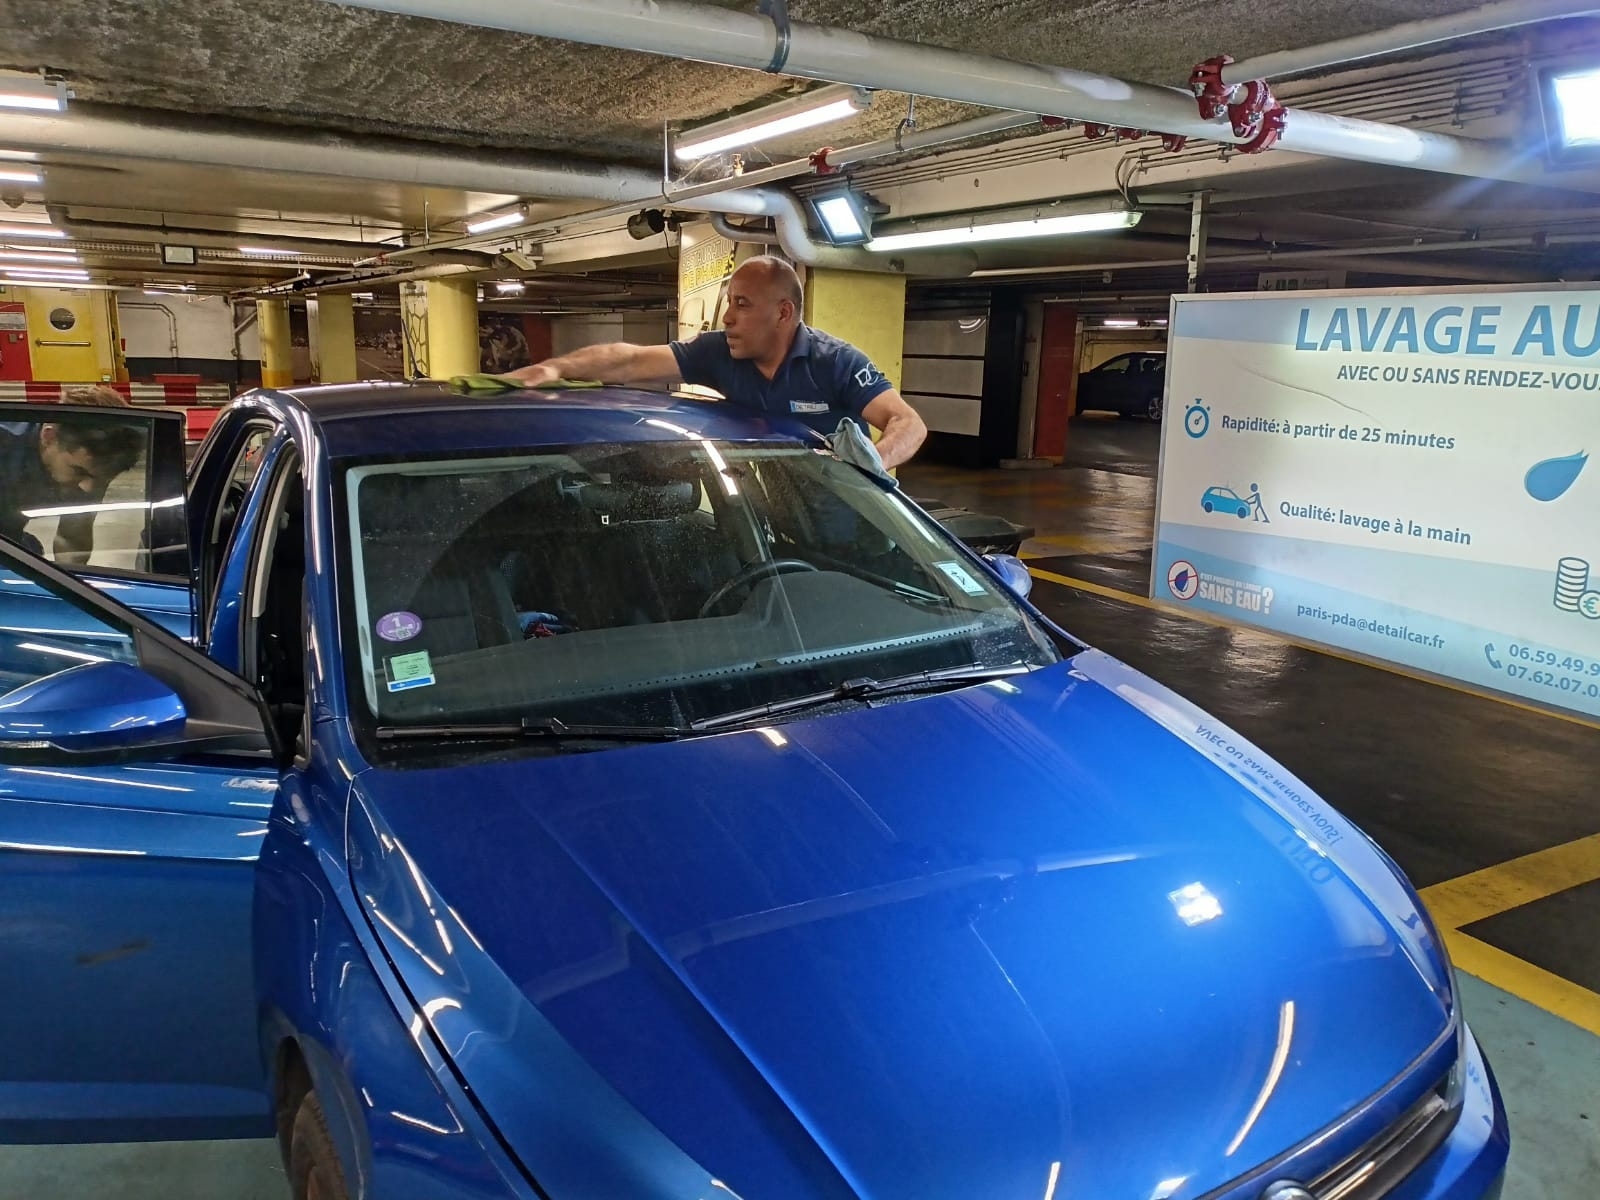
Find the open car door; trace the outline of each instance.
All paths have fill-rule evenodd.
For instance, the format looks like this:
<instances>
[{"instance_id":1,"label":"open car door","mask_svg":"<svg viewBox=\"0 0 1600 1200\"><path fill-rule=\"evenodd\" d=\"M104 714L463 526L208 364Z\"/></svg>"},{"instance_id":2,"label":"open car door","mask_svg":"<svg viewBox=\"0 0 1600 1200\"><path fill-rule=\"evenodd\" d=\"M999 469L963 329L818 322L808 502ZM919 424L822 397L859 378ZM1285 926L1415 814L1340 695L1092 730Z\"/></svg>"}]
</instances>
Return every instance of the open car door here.
<instances>
[{"instance_id":1,"label":"open car door","mask_svg":"<svg viewBox=\"0 0 1600 1200\"><path fill-rule=\"evenodd\" d=\"M147 599L146 587L188 588L182 490L151 492L158 465L130 463L97 494L0 512L0 985L6 992L0 1015L0 1142L51 1142L266 1136L272 1129L256 1035L251 938L254 868L279 779L279 762L259 700L249 686L200 654L165 622L130 609L119 598ZM60 523L92 505L94 538L87 550L59 537ZM120 410L119 420L149 423L145 453L154 456L154 429L166 416Z\"/></svg>"}]
</instances>

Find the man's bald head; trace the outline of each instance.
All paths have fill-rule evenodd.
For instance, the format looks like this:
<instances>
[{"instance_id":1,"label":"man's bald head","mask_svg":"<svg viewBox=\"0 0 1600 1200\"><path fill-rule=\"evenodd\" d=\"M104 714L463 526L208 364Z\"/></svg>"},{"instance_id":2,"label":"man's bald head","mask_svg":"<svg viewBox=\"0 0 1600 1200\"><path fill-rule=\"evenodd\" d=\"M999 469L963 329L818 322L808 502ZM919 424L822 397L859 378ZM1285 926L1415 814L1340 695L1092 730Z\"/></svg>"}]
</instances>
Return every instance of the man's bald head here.
<instances>
[{"instance_id":1,"label":"man's bald head","mask_svg":"<svg viewBox=\"0 0 1600 1200\"><path fill-rule=\"evenodd\" d=\"M758 255L748 259L737 268L733 278L743 277L750 280L754 285L770 289L777 298L790 300L798 314L803 307L803 287L795 268L787 261L774 255Z\"/></svg>"},{"instance_id":2,"label":"man's bald head","mask_svg":"<svg viewBox=\"0 0 1600 1200\"><path fill-rule=\"evenodd\" d=\"M753 360L765 370L775 369L788 352L801 321L803 289L795 269L783 259L768 254L750 258L740 265L729 280L727 306L724 317L728 348L732 358Z\"/></svg>"}]
</instances>

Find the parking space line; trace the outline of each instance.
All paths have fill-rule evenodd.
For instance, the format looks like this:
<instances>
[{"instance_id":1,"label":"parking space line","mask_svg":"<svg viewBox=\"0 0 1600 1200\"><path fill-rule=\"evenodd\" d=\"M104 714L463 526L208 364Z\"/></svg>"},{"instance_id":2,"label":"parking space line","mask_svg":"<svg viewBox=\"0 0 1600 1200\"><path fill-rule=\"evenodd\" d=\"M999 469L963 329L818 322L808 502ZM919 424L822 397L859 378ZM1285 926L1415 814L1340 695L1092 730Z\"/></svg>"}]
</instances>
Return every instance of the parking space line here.
<instances>
[{"instance_id":1,"label":"parking space line","mask_svg":"<svg viewBox=\"0 0 1600 1200\"><path fill-rule=\"evenodd\" d=\"M1439 925L1458 930L1496 915L1600 879L1600 832L1591 836L1512 859L1430 887L1420 894Z\"/></svg>"},{"instance_id":2,"label":"parking space line","mask_svg":"<svg viewBox=\"0 0 1600 1200\"><path fill-rule=\"evenodd\" d=\"M1134 593L1029 566L1030 574L1039 579L1072 589L1134 605L1166 615L1232 630L1244 630L1332 658L1381 671L1557 720L1592 729L1600 729L1600 723L1581 716L1541 707L1510 697L1460 684L1376 660L1338 651L1329 647L1227 620L1201 610L1174 607Z\"/></svg>"},{"instance_id":3,"label":"parking space line","mask_svg":"<svg viewBox=\"0 0 1600 1200\"><path fill-rule=\"evenodd\" d=\"M1600 1037L1600 995L1456 929L1444 929L1442 933L1455 966L1460 970L1551 1013L1595 1035Z\"/></svg>"}]
</instances>

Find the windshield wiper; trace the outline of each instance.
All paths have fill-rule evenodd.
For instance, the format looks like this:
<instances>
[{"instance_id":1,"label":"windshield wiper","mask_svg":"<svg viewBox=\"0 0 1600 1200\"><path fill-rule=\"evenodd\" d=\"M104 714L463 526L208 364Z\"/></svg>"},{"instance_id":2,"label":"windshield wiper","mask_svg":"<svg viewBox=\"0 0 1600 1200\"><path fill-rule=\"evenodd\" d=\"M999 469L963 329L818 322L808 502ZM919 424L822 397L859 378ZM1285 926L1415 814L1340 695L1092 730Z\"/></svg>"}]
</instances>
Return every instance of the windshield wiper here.
<instances>
[{"instance_id":1,"label":"windshield wiper","mask_svg":"<svg viewBox=\"0 0 1600 1200\"><path fill-rule=\"evenodd\" d=\"M497 739L648 741L667 741L691 735L695 730L674 726L635 726L600 724L570 724L553 717L523 718L515 722L379 726L375 735L381 740L474 740Z\"/></svg>"},{"instance_id":2,"label":"windshield wiper","mask_svg":"<svg viewBox=\"0 0 1600 1200\"><path fill-rule=\"evenodd\" d=\"M690 730L699 732L723 728L762 718L786 714L847 700L870 700L890 695L992 680L1027 673L1033 669L1020 663L1007 666L990 668L967 666L921 671L885 679L866 677L847 680L832 689L768 703L690 722Z\"/></svg>"}]
</instances>

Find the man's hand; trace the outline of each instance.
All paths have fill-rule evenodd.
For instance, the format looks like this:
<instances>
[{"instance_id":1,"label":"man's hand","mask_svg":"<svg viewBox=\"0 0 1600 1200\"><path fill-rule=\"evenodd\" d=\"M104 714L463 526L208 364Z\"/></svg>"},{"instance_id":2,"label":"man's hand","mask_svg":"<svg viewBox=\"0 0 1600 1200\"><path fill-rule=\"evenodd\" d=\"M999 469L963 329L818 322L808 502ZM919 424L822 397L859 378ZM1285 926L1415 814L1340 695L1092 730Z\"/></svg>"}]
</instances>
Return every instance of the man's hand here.
<instances>
[{"instance_id":1,"label":"man's hand","mask_svg":"<svg viewBox=\"0 0 1600 1200\"><path fill-rule=\"evenodd\" d=\"M551 365L550 359L503 374L499 377L516 382L525 387L540 387L554 382L561 378L560 370Z\"/></svg>"}]
</instances>

